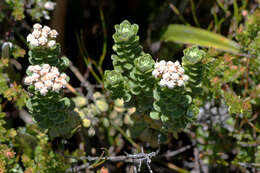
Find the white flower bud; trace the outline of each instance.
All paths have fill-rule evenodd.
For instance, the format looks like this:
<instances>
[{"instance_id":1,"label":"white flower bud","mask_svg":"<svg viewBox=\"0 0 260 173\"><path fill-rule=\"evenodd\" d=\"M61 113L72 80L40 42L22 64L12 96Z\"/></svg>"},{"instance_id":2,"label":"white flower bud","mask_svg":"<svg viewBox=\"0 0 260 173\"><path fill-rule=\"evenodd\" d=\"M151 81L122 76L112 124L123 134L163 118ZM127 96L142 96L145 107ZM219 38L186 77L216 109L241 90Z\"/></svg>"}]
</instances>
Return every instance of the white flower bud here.
<instances>
[{"instance_id":1,"label":"white flower bud","mask_svg":"<svg viewBox=\"0 0 260 173\"><path fill-rule=\"evenodd\" d=\"M31 76L27 76L24 81L25 84L27 85L31 85L33 81L33 80Z\"/></svg>"},{"instance_id":2,"label":"white flower bud","mask_svg":"<svg viewBox=\"0 0 260 173\"><path fill-rule=\"evenodd\" d=\"M27 42L31 42L34 38L35 39L33 35L31 34L30 33L27 37Z\"/></svg>"},{"instance_id":3,"label":"white flower bud","mask_svg":"<svg viewBox=\"0 0 260 173\"><path fill-rule=\"evenodd\" d=\"M179 60L178 62L177 60L174 64L178 67L180 66Z\"/></svg>"},{"instance_id":4,"label":"white flower bud","mask_svg":"<svg viewBox=\"0 0 260 173\"><path fill-rule=\"evenodd\" d=\"M34 85L37 90L39 90L43 88L44 86L45 85L41 82L36 82Z\"/></svg>"},{"instance_id":5,"label":"white flower bud","mask_svg":"<svg viewBox=\"0 0 260 173\"><path fill-rule=\"evenodd\" d=\"M156 62L154 66L155 70L156 69L160 66L158 62Z\"/></svg>"},{"instance_id":6,"label":"white flower bud","mask_svg":"<svg viewBox=\"0 0 260 173\"><path fill-rule=\"evenodd\" d=\"M58 78L57 79L56 77L55 82L61 84L64 88L66 86L67 82L66 80L60 77Z\"/></svg>"},{"instance_id":7,"label":"white flower bud","mask_svg":"<svg viewBox=\"0 0 260 173\"><path fill-rule=\"evenodd\" d=\"M162 60L159 62L160 66L165 66L166 65L166 61L164 60Z\"/></svg>"},{"instance_id":8,"label":"white flower bud","mask_svg":"<svg viewBox=\"0 0 260 173\"><path fill-rule=\"evenodd\" d=\"M35 67L31 65L28 67L28 71L31 72L35 72Z\"/></svg>"},{"instance_id":9,"label":"white flower bud","mask_svg":"<svg viewBox=\"0 0 260 173\"><path fill-rule=\"evenodd\" d=\"M44 31L41 32L41 37L43 37L47 38L49 33Z\"/></svg>"},{"instance_id":10,"label":"white flower bud","mask_svg":"<svg viewBox=\"0 0 260 173\"><path fill-rule=\"evenodd\" d=\"M171 77L173 80L177 80L181 77L176 73L173 73L172 72Z\"/></svg>"},{"instance_id":11,"label":"white flower bud","mask_svg":"<svg viewBox=\"0 0 260 173\"><path fill-rule=\"evenodd\" d=\"M52 67L50 71L52 73L57 76L61 75L60 74L59 71L57 67Z\"/></svg>"},{"instance_id":12,"label":"white flower bud","mask_svg":"<svg viewBox=\"0 0 260 173\"><path fill-rule=\"evenodd\" d=\"M68 76L64 73L63 73L59 76L63 79L66 79L67 77Z\"/></svg>"},{"instance_id":13,"label":"white flower bud","mask_svg":"<svg viewBox=\"0 0 260 173\"><path fill-rule=\"evenodd\" d=\"M175 65L171 66L169 66L168 69L169 72L174 73L172 72L176 73L177 71L177 69Z\"/></svg>"},{"instance_id":14,"label":"white flower bud","mask_svg":"<svg viewBox=\"0 0 260 173\"><path fill-rule=\"evenodd\" d=\"M32 46L36 46L35 47L39 45L39 43L37 39L32 39L30 42L31 47Z\"/></svg>"},{"instance_id":15,"label":"white flower bud","mask_svg":"<svg viewBox=\"0 0 260 173\"><path fill-rule=\"evenodd\" d=\"M41 35L41 32L38 30L34 30L32 33L33 36L38 39Z\"/></svg>"},{"instance_id":16,"label":"white flower bud","mask_svg":"<svg viewBox=\"0 0 260 173\"><path fill-rule=\"evenodd\" d=\"M54 83L52 88L53 88L54 91L58 92L62 87L62 85L58 83Z\"/></svg>"},{"instance_id":17,"label":"white flower bud","mask_svg":"<svg viewBox=\"0 0 260 173\"><path fill-rule=\"evenodd\" d=\"M184 81L180 79L177 81L177 85L180 86L182 86L184 83Z\"/></svg>"},{"instance_id":18,"label":"white flower bud","mask_svg":"<svg viewBox=\"0 0 260 173\"><path fill-rule=\"evenodd\" d=\"M169 73L164 73L163 75L163 79L167 79L171 77L171 74Z\"/></svg>"},{"instance_id":19,"label":"white flower bud","mask_svg":"<svg viewBox=\"0 0 260 173\"><path fill-rule=\"evenodd\" d=\"M40 72L41 77L42 76L46 75L49 71L49 69L42 69Z\"/></svg>"},{"instance_id":20,"label":"white flower bud","mask_svg":"<svg viewBox=\"0 0 260 173\"><path fill-rule=\"evenodd\" d=\"M38 80L40 76L39 74L35 73L33 73L32 76L31 76L33 81L38 81Z\"/></svg>"},{"instance_id":21,"label":"white flower bud","mask_svg":"<svg viewBox=\"0 0 260 173\"><path fill-rule=\"evenodd\" d=\"M41 25L37 23L33 25L33 28L38 30L42 28L42 25Z\"/></svg>"},{"instance_id":22,"label":"white flower bud","mask_svg":"<svg viewBox=\"0 0 260 173\"><path fill-rule=\"evenodd\" d=\"M56 42L55 40L50 40L47 45L48 47L52 47L55 46Z\"/></svg>"},{"instance_id":23,"label":"white flower bud","mask_svg":"<svg viewBox=\"0 0 260 173\"><path fill-rule=\"evenodd\" d=\"M42 69L40 65L35 65L34 68L36 71L40 71Z\"/></svg>"},{"instance_id":24,"label":"white flower bud","mask_svg":"<svg viewBox=\"0 0 260 173\"><path fill-rule=\"evenodd\" d=\"M52 88L53 84L54 83L50 80L48 80L44 81L44 83L45 87L50 88L48 89Z\"/></svg>"},{"instance_id":25,"label":"white flower bud","mask_svg":"<svg viewBox=\"0 0 260 173\"><path fill-rule=\"evenodd\" d=\"M48 73L44 76L43 77L42 81L43 79L44 81L47 80L54 80L56 76L56 75L52 73Z\"/></svg>"},{"instance_id":26,"label":"white flower bud","mask_svg":"<svg viewBox=\"0 0 260 173\"><path fill-rule=\"evenodd\" d=\"M41 95L45 96L46 95L48 91L47 87L44 87L40 89L40 91Z\"/></svg>"},{"instance_id":27,"label":"white flower bud","mask_svg":"<svg viewBox=\"0 0 260 173\"><path fill-rule=\"evenodd\" d=\"M42 28L42 32L44 32L49 33L51 30L51 28L47 26L45 26Z\"/></svg>"},{"instance_id":28,"label":"white flower bud","mask_svg":"<svg viewBox=\"0 0 260 173\"><path fill-rule=\"evenodd\" d=\"M56 38L58 36L58 32L54 29L50 31L49 34L51 38Z\"/></svg>"},{"instance_id":29,"label":"white flower bud","mask_svg":"<svg viewBox=\"0 0 260 173\"><path fill-rule=\"evenodd\" d=\"M182 78L185 82L186 81L189 79L189 76L187 75L183 75Z\"/></svg>"},{"instance_id":30,"label":"white flower bud","mask_svg":"<svg viewBox=\"0 0 260 173\"><path fill-rule=\"evenodd\" d=\"M184 69L181 67L178 68L178 73L180 74L184 74Z\"/></svg>"},{"instance_id":31,"label":"white flower bud","mask_svg":"<svg viewBox=\"0 0 260 173\"><path fill-rule=\"evenodd\" d=\"M50 15L49 17L48 11L44 10L42 12L44 19L49 20L50 20Z\"/></svg>"},{"instance_id":32,"label":"white flower bud","mask_svg":"<svg viewBox=\"0 0 260 173\"><path fill-rule=\"evenodd\" d=\"M61 79L60 82L62 85L62 87L65 87L67 83L68 82L64 79Z\"/></svg>"},{"instance_id":33,"label":"white flower bud","mask_svg":"<svg viewBox=\"0 0 260 173\"><path fill-rule=\"evenodd\" d=\"M167 66L174 66L175 65L172 61L168 61L167 64Z\"/></svg>"},{"instance_id":34,"label":"white flower bud","mask_svg":"<svg viewBox=\"0 0 260 173\"><path fill-rule=\"evenodd\" d=\"M41 81L42 81L53 80L48 78L48 74L45 75L41 77Z\"/></svg>"},{"instance_id":35,"label":"white flower bud","mask_svg":"<svg viewBox=\"0 0 260 173\"><path fill-rule=\"evenodd\" d=\"M174 81L168 81L167 84L168 88L172 89L173 87L174 89L175 85Z\"/></svg>"},{"instance_id":36,"label":"white flower bud","mask_svg":"<svg viewBox=\"0 0 260 173\"><path fill-rule=\"evenodd\" d=\"M48 64L44 64L42 67L42 69L45 69L50 70L50 65Z\"/></svg>"},{"instance_id":37,"label":"white flower bud","mask_svg":"<svg viewBox=\"0 0 260 173\"><path fill-rule=\"evenodd\" d=\"M176 85L181 86L185 84L183 83L189 79L190 78L186 75L184 75L185 70L184 69L179 62L179 61L174 62L170 61L167 62L163 60L159 62L156 62L154 68L155 68L152 73L153 76L157 77L161 76L162 78L160 82L159 83L160 86L166 86L169 88L174 88Z\"/></svg>"},{"instance_id":38,"label":"white flower bud","mask_svg":"<svg viewBox=\"0 0 260 173\"><path fill-rule=\"evenodd\" d=\"M166 66L160 66L157 68L160 73L164 73L166 69Z\"/></svg>"},{"instance_id":39,"label":"white flower bud","mask_svg":"<svg viewBox=\"0 0 260 173\"><path fill-rule=\"evenodd\" d=\"M49 1L48 1L44 4L44 8L48 10L54 10L56 3Z\"/></svg>"},{"instance_id":40,"label":"white flower bud","mask_svg":"<svg viewBox=\"0 0 260 173\"><path fill-rule=\"evenodd\" d=\"M167 84L168 82L166 80L162 79L161 81L160 79L159 85L163 87L168 85Z\"/></svg>"},{"instance_id":41,"label":"white flower bud","mask_svg":"<svg viewBox=\"0 0 260 173\"><path fill-rule=\"evenodd\" d=\"M157 78L160 74L158 70L156 69L152 71L152 75L156 77Z\"/></svg>"},{"instance_id":42,"label":"white flower bud","mask_svg":"<svg viewBox=\"0 0 260 173\"><path fill-rule=\"evenodd\" d=\"M47 40L48 42L47 38L42 36L42 38L41 36L38 40L40 45L44 46L45 44L46 46Z\"/></svg>"}]
</instances>

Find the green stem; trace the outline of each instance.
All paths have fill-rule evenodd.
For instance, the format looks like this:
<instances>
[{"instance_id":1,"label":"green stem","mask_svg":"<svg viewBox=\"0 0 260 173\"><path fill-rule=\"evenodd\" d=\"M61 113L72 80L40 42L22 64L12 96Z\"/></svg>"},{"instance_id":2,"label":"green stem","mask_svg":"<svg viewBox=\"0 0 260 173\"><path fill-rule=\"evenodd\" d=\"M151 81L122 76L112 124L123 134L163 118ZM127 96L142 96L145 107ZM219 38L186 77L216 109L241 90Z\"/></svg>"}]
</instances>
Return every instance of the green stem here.
<instances>
[{"instance_id":1,"label":"green stem","mask_svg":"<svg viewBox=\"0 0 260 173\"><path fill-rule=\"evenodd\" d=\"M87 59L84 55L83 57L84 61L87 67L90 71L91 73L97 81L101 84L103 84L102 80L100 78L93 69L92 66L92 65Z\"/></svg>"},{"instance_id":2,"label":"green stem","mask_svg":"<svg viewBox=\"0 0 260 173\"><path fill-rule=\"evenodd\" d=\"M248 0L244 0L243 2L242 0L242 5L241 9L244 10L245 10L248 4Z\"/></svg>"},{"instance_id":3,"label":"green stem","mask_svg":"<svg viewBox=\"0 0 260 173\"><path fill-rule=\"evenodd\" d=\"M87 67L90 71L91 73L97 81L101 84L103 84L102 80L100 78L93 69L92 67L93 61L91 61L91 59L88 55L88 53L86 49L85 48L84 43L78 34L76 33L77 44L79 45L80 52L83 57L83 59ZM81 38L82 36L82 31L81 33ZM85 55L86 53L87 57Z\"/></svg>"},{"instance_id":4,"label":"green stem","mask_svg":"<svg viewBox=\"0 0 260 173\"><path fill-rule=\"evenodd\" d=\"M233 0L233 7L234 11L235 25L235 30L237 28L237 24L238 24L240 19L239 18L239 11L238 7L237 0Z\"/></svg>"},{"instance_id":5,"label":"green stem","mask_svg":"<svg viewBox=\"0 0 260 173\"><path fill-rule=\"evenodd\" d=\"M212 11L213 19L214 17L215 28L217 28L218 24L218 17L216 13L216 11L213 7Z\"/></svg>"},{"instance_id":6,"label":"green stem","mask_svg":"<svg viewBox=\"0 0 260 173\"><path fill-rule=\"evenodd\" d=\"M197 18L196 13L196 8L193 0L190 0L191 2L192 14L194 21L196 25L196 26L200 27L200 25Z\"/></svg>"},{"instance_id":7,"label":"green stem","mask_svg":"<svg viewBox=\"0 0 260 173\"><path fill-rule=\"evenodd\" d=\"M169 3L169 6L172 10L179 18L184 24L190 25L181 14L177 8L171 3Z\"/></svg>"},{"instance_id":8,"label":"green stem","mask_svg":"<svg viewBox=\"0 0 260 173\"><path fill-rule=\"evenodd\" d=\"M224 11L227 16L228 13L228 9L225 8L223 4L220 0L217 0L217 2L220 8Z\"/></svg>"},{"instance_id":9,"label":"green stem","mask_svg":"<svg viewBox=\"0 0 260 173\"><path fill-rule=\"evenodd\" d=\"M102 26L104 37L103 46L102 53L100 57L99 64L100 67L102 67L103 62L106 55L107 49L107 34L105 21L104 17L103 10L104 9L100 8L100 15Z\"/></svg>"},{"instance_id":10,"label":"green stem","mask_svg":"<svg viewBox=\"0 0 260 173\"><path fill-rule=\"evenodd\" d=\"M222 24L225 20L225 18L224 18L220 19L220 21L218 23L218 27L217 25L218 31L218 33L221 33L221 26Z\"/></svg>"},{"instance_id":11,"label":"green stem","mask_svg":"<svg viewBox=\"0 0 260 173\"><path fill-rule=\"evenodd\" d=\"M85 42L84 42L83 38L84 38L83 34L83 30L80 30L80 37L79 38L80 44L82 48L82 53L86 55L89 60L90 58L90 57L86 48Z\"/></svg>"},{"instance_id":12,"label":"green stem","mask_svg":"<svg viewBox=\"0 0 260 173\"><path fill-rule=\"evenodd\" d=\"M139 145L134 142L131 138L132 137L127 136L127 134L118 126L112 123L112 126L123 135L124 138L130 143L139 151L141 151L141 149Z\"/></svg>"}]
</instances>

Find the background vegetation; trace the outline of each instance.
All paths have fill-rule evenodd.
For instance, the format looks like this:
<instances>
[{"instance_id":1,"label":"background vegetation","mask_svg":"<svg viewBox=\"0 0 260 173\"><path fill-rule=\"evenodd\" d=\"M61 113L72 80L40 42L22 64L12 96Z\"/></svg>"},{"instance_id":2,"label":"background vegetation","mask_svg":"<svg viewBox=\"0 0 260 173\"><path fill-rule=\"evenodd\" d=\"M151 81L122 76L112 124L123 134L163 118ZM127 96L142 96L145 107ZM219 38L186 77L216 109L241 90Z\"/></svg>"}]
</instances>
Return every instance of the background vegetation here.
<instances>
[{"instance_id":1,"label":"background vegetation","mask_svg":"<svg viewBox=\"0 0 260 173\"><path fill-rule=\"evenodd\" d=\"M0 173L24 172L29 173L48 172L52 173L67 172L147 172L151 171L160 173L175 172L257 172L260 168L260 126L259 122L260 102L259 70L260 60L260 21L259 0L167 0L163 1L151 0L127 0L123 1L115 0L57 0L54 9L45 7L47 0L0 0L0 44L1 48L0 75ZM194 44L198 44L207 53L202 63L206 71L202 83L202 90L193 102L201 109L195 121L180 131L171 133L161 133L157 128L150 128L143 124L137 127L136 122L135 108L126 108L122 99L112 100L109 92L104 89L103 79L105 70L113 69L111 57L114 52L112 48L113 44L114 25L121 23L125 19L139 25L140 42L145 52L150 53L154 60L181 61L184 49ZM76 105L75 111L80 115L81 124L69 139L60 137L52 139L37 126L25 106L30 94L26 91L26 87L23 82L28 64L28 46L26 42L26 36L31 32L33 24L37 22L55 28L59 33L58 41L61 45L62 54L68 57L71 63L66 73L70 76L70 83L65 90L65 95L73 100ZM223 37L211 33L220 33Z\"/></svg>"}]
</instances>

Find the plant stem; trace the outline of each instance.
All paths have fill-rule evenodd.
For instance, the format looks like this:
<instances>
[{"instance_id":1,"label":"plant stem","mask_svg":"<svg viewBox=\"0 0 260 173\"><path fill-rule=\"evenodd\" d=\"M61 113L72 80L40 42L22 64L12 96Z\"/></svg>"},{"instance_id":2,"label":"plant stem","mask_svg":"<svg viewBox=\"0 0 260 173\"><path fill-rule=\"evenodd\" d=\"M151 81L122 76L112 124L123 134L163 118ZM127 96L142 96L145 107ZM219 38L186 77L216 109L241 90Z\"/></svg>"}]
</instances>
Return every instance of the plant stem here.
<instances>
[{"instance_id":1,"label":"plant stem","mask_svg":"<svg viewBox=\"0 0 260 173\"><path fill-rule=\"evenodd\" d=\"M192 13L193 18L196 25L196 26L200 27L200 25L197 18L196 13L196 8L193 0L190 0L191 3Z\"/></svg>"},{"instance_id":2,"label":"plant stem","mask_svg":"<svg viewBox=\"0 0 260 173\"><path fill-rule=\"evenodd\" d=\"M131 143L139 152L141 149L141 147L132 140L131 137L127 136L127 134L118 126L112 123L112 126L116 128L116 130L118 130L123 136L123 138L124 136L129 143Z\"/></svg>"}]
</instances>

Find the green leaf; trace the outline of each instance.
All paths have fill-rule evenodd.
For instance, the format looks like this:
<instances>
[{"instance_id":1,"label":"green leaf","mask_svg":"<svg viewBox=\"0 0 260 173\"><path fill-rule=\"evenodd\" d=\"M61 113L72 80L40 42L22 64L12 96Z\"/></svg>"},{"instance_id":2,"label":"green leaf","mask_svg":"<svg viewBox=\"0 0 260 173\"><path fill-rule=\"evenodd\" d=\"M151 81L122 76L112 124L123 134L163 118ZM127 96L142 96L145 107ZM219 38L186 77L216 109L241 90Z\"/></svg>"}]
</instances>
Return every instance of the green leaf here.
<instances>
[{"instance_id":1,"label":"green leaf","mask_svg":"<svg viewBox=\"0 0 260 173\"><path fill-rule=\"evenodd\" d=\"M210 47L221 50L234 53L239 53L240 51L241 46L237 43L233 41L228 39L225 37L215 33L202 29L194 27L176 24L173 24L169 25L162 37L161 40L166 41L181 43L188 44L193 44L198 45L204 47Z\"/></svg>"},{"instance_id":2,"label":"green leaf","mask_svg":"<svg viewBox=\"0 0 260 173\"><path fill-rule=\"evenodd\" d=\"M150 112L150 117L155 120L159 120L160 119L160 115L159 112Z\"/></svg>"}]
</instances>

